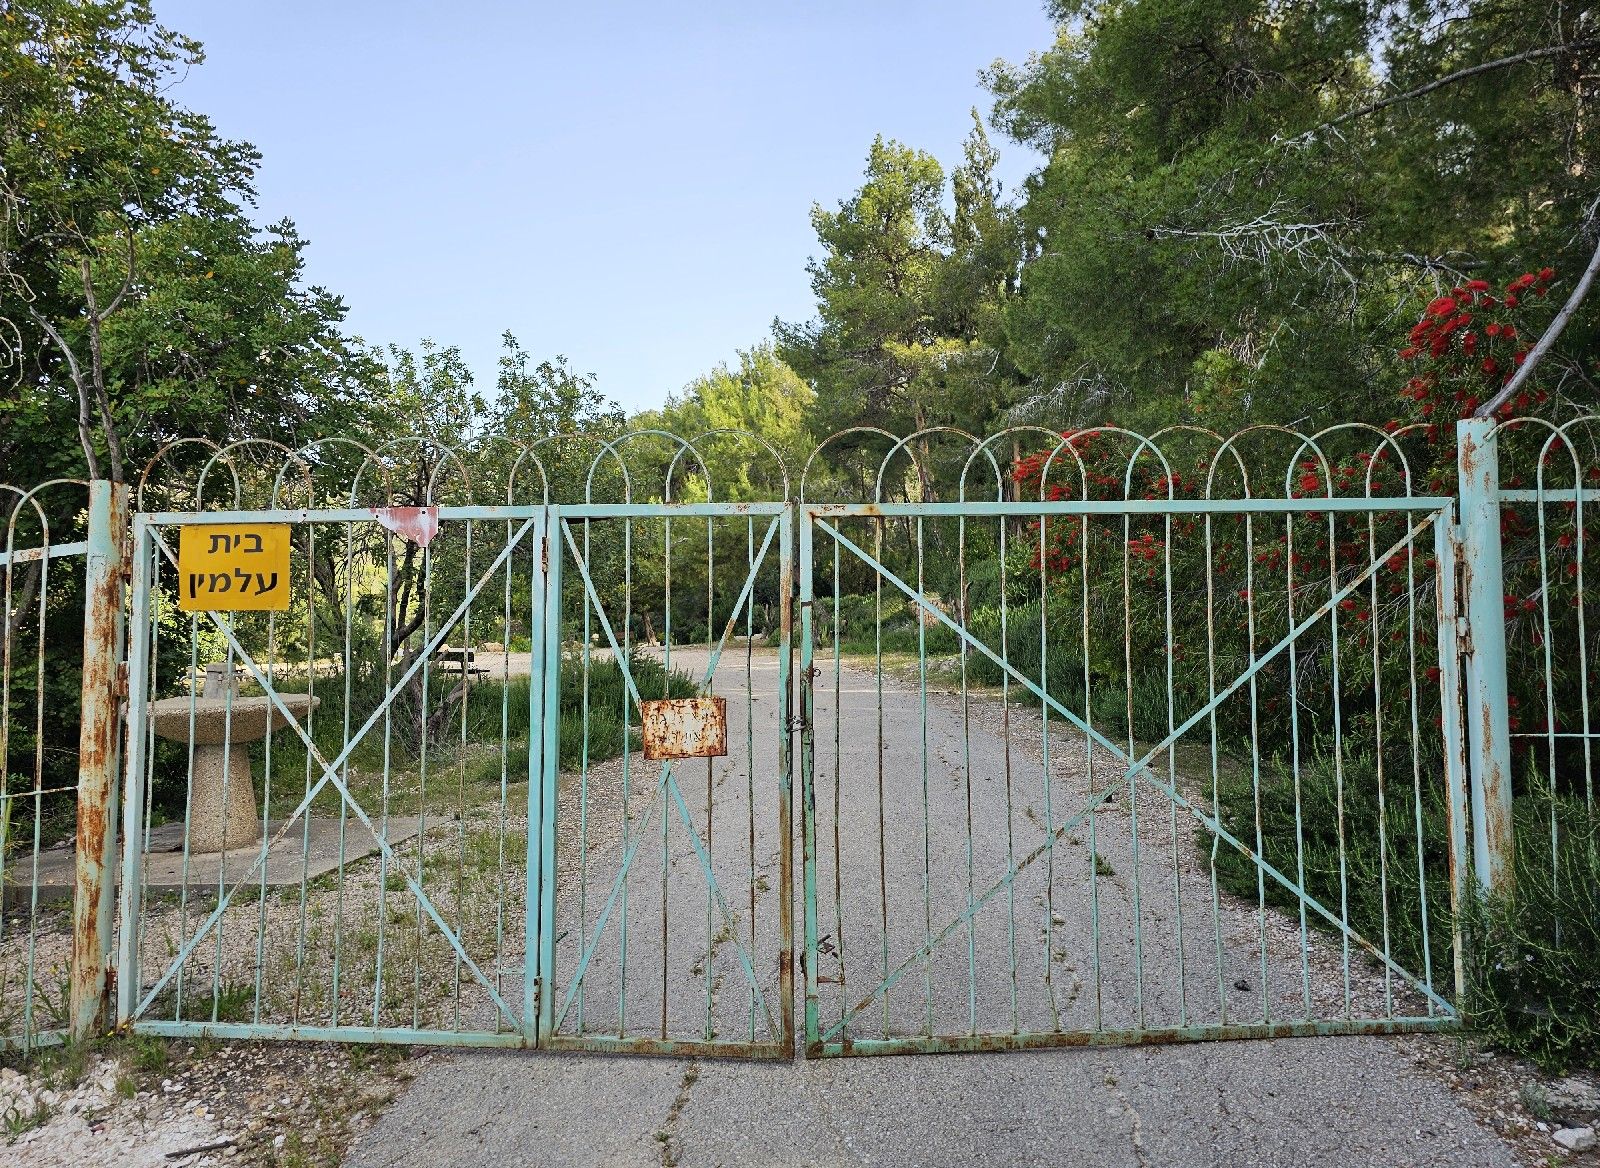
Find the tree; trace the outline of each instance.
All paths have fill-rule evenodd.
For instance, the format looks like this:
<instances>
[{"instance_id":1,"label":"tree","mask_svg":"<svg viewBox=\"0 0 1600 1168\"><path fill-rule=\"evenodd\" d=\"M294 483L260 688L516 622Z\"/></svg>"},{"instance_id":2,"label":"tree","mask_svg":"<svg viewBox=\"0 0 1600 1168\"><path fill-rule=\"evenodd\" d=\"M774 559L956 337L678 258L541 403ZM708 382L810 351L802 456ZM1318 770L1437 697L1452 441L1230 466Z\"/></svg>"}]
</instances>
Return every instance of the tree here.
<instances>
[{"instance_id":1,"label":"tree","mask_svg":"<svg viewBox=\"0 0 1600 1168\"><path fill-rule=\"evenodd\" d=\"M818 308L817 320L802 324L774 323L779 355L813 386L817 394L818 438L850 425L873 425L901 433L938 424L983 429L1011 402L1016 386L1013 367L1003 354L1000 307L1014 288L1017 268L1016 230L992 173L996 156L976 118L963 163L951 176L952 204L947 207L944 171L930 155L878 138L870 149L864 185L834 213L816 207L811 218L826 255L809 266ZM920 443L921 490L930 492L927 443Z\"/></svg>"},{"instance_id":2,"label":"tree","mask_svg":"<svg viewBox=\"0 0 1600 1168\"><path fill-rule=\"evenodd\" d=\"M1394 321L1467 279L1552 265L1571 278L1583 269L1593 242L1594 85L1580 62L1592 59L1593 6L1549 10L1537 4L1269 4L1243 0L1144 0L1136 4L1064 3L1053 6L1062 27L1054 47L1020 67L999 65L989 74L999 124L1050 159L1028 182L1021 213L1028 240L1021 294L1006 310L1010 352L1063 424L1118 418L1147 428L1180 419L1228 428L1254 421L1325 423L1389 417L1396 382L1389 339ZM1566 344L1566 385L1592 394L1591 377L1573 357L1594 333L1592 321Z\"/></svg>"},{"instance_id":3,"label":"tree","mask_svg":"<svg viewBox=\"0 0 1600 1168\"><path fill-rule=\"evenodd\" d=\"M689 383L680 394L670 397L661 410L636 417L635 426L658 427L694 442L711 480L714 497L720 501L778 500L783 497L785 470L791 490L798 487L799 476L812 446L810 430L814 400L813 389L777 356L771 343L763 343L738 353L738 366L731 369L724 363ZM717 431L733 431L755 435L771 445L726 434ZM698 472L698 461L690 460L689 470Z\"/></svg>"},{"instance_id":4,"label":"tree","mask_svg":"<svg viewBox=\"0 0 1600 1168\"><path fill-rule=\"evenodd\" d=\"M616 436L626 427L624 412L597 389L594 375L573 372L563 355L536 363L509 329L503 334L497 381L497 394L491 410L494 431L510 439L513 446L531 450L548 481L552 501L581 500L590 462L597 456L599 442ZM537 469L527 465L516 470L519 498L540 498L544 485ZM484 452L486 457L506 456L508 449L492 447ZM506 481L512 473L509 458L499 481Z\"/></svg>"},{"instance_id":5,"label":"tree","mask_svg":"<svg viewBox=\"0 0 1600 1168\"><path fill-rule=\"evenodd\" d=\"M0 26L0 315L8 324L16 383L0 404L0 453L11 477L26 481L72 472L126 479L163 443L180 434L224 441L267 433L292 440L325 432L357 416L377 368L339 334L344 305L324 290L302 286L302 241L288 222L259 233L246 218L258 156L251 146L220 139L208 120L178 105L170 95L171 84L203 59L199 44L157 24L144 0L29 0L8 6ZM76 455L56 439L74 428L79 438Z\"/></svg>"}]
</instances>

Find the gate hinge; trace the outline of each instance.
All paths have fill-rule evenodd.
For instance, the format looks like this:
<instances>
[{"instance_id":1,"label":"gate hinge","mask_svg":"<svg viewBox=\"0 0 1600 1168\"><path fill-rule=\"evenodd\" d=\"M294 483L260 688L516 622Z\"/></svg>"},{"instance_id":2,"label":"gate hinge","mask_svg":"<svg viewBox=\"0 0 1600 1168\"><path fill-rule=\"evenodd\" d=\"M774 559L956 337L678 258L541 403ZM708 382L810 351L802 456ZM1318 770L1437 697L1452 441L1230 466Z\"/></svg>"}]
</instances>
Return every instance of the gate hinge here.
<instances>
[{"instance_id":1,"label":"gate hinge","mask_svg":"<svg viewBox=\"0 0 1600 1168\"><path fill-rule=\"evenodd\" d=\"M128 696L128 666L126 662L118 662L112 684L112 696L118 700L126 700Z\"/></svg>"},{"instance_id":2,"label":"gate hinge","mask_svg":"<svg viewBox=\"0 0 1600 1168\"><path fill-rule=\"evenodd\" d=\"M804 715L796 715L791 719L788 730L792 733L803 733L807 725Z\"/></svg>"}]
</instances>

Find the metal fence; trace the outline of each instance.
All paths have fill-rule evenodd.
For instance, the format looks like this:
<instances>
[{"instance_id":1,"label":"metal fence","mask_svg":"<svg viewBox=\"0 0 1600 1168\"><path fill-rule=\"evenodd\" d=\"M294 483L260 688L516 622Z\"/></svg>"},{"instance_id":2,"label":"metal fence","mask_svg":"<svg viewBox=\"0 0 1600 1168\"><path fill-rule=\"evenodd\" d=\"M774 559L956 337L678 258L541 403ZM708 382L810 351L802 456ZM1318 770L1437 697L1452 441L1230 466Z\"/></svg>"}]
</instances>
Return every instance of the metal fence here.
<instances>
[{"instance_id":1,"label":"metal fence","mask_svg":"<svg viewBox=\"0 0 1600 1168\"><path fill-rule=\"evenodd\" d=\"M0 885L0 1049L28 1050L90 1033L105 1004L113 921L109 867L115 843L118 720L116 689L121 633L120 540L127 516L127 491L110 483L55 480L29 490L0 484L6 528L0 563Z\"/></svg>"},{"instance_id":2,"label":"metal fence","mask_svg":"<svg viewBox=\"0 0 1600 1168\"><path fill-rule=\"evenodd\" d=\"M1146 437L1119 430L835 434L794 476L757 436L636 434L454 450L428 443L174 444L151 463L131 505L108 484L79 484L76 504L13 491L5 556L1 1000L8 1045L26 1047L114 1024L149 1033L791 1057L800 1005L807 1053L829 1055L1447 1028L1462 1021L1463 899L1475 888L1568 873L1572 840L1593 840L1596 735L1584 582L1600 479L1590 420L1570 424L1461 422L1457 453L1441 462L1436 432L1343 426L1310 436L1264 426L1227 438L1184 426ZM275 608L209 611L195 591L270 584L186 567L186 533L214 549L273 539L281 528L286 568ZM715 757L675 757L643 731L645 708L690 697L725 715ZM111 912L112 783L124 753L119 912ZM55 715L81 700L81 742ZM127 719L117 711L125 616Z\"/></svg>"}]
</instances>

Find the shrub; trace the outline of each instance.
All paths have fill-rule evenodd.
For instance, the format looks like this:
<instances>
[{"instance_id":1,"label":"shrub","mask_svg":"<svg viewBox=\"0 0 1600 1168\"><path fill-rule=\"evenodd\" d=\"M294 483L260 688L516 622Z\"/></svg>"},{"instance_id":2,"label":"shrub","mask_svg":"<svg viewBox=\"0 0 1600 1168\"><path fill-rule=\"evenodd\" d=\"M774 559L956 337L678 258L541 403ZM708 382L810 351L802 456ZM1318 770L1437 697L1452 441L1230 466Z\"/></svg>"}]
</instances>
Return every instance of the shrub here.
<instances>
[{"instance_id":1,"label":"shrub","mask_svg":"<svg viewBox=\"0 0 1600 1168\"><path fill-rule=\"evenodd\" d=\"M1472 901L1464 921L1468 955L1466 1008L1472 1022L1495 1044L1530 1059L1547 1072L1560 1073L1574 1065L1600 1066L1600 813L1581 800L1529 796L1519 801L1515 811L1514 879L1508 891Z\"/></svg>"}]
</instances>

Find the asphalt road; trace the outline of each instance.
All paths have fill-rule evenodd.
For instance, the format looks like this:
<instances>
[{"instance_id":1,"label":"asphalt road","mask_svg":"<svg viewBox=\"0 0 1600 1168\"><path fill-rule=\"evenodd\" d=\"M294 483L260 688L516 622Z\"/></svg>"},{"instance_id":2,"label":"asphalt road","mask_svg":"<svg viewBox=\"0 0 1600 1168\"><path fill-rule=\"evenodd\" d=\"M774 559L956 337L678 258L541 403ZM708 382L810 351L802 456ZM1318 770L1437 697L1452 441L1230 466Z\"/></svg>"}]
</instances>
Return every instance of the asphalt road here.
<instances>
[{"instance_id":1,"label":"asphalt road","mask_svg":"<svg viewBox=\"0 0 1600 1168\"><path fill-rule=\"evenodd\" d=\"M1047 768L1038 716L934 693L925 706L913 685L887 682L881 708L874 676L823 663L816 714L821 1018L853 1038L1060 1029L1290 1020L1425 1009L1402 979L1358 961L1347 989L1340 945L1316 933L1302 961L1297 920L1213 895L1188 823L1148 785L1096 805L1092 842L1087 817L978 911L966 907L1096 793L1115 785L1114 760L1056 726ZM679 1164L1514 1165L1510 1151L1383 1038L1307 1038L993 1053L757 1062L590 1054L453 1052L433 1055L408 1090L348 1154L348 1165ZM610 845L579 854L575 823L562 822L556 995L561 1033L770 1041L777 1015L776 659L739 648L717 670L717 689L729 698L729 758L684 764L675 772L683 804L657 796L657 766L635 761L626 801L609 788L588 814L625 816ZM920 959L926 939L966 912L972 917ZM886 995L872 991L901 965L905 973ZM703 669L704 654L677 654L677 666ZM708 896L706 862L723 896ZM640 841L624 874L627 840Z\"/></svg>"}]
</instances>

